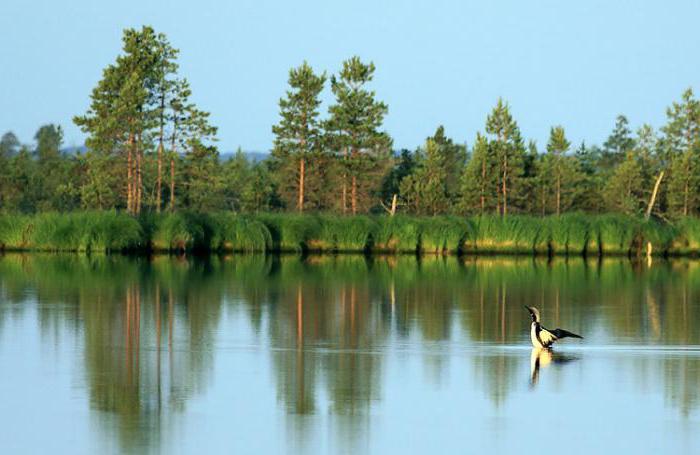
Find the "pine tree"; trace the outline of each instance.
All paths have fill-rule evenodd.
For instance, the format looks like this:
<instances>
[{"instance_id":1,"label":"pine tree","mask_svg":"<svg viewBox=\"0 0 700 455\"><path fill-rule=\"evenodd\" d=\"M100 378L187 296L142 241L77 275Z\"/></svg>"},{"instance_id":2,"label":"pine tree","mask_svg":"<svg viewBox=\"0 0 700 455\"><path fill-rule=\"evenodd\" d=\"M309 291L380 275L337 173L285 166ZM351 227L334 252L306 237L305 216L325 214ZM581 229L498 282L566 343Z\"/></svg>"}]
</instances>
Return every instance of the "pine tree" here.
<instances>
[{"instance_id":1,"label":"pine tree","mask_svg":"<svg viewBox=\"0 0 700 455\"><path fill-rule=\"evenodd\" d=\"M318 188L323 186L324 181L318 182L319 178L323 176L323 167L327 167L323 145L323 134L319 118L320 94L323 89L326 78L325 74L317 75L306 61L301 66L290 70L288 82L291 89L287 91L286 97L279 101L281 121L271 128L276 137L271 157L275 162L276 176L281 194L289 206L295 206L299 213L303 211L308 201L308 197L305 188L310 186Z\"/></svg>"},{"instance_id":2,"label":"pine tree","mask_svg":"<svg viewBox=\"0 0 700 455\"><path fill-rule=\"evenodd\" d=\"M456 202L459 192L461 174L464 168L466 161L466 145L462 144L455 144L453 140L445 135L444 127L440 124L432 137L427 139L434 141L439 149L439 153L442 158L445 176L445 189L448 201L452 203Z\"/></svg>"},{"instance_id":3,"label":"pine tree","mask_svg":"<svg viewBox=\"0 0 700 455\"><path fill-rule=\"evenodd\" d=\"M224 207L224 181L221 174L221 168L219 164L219 154L215 147L205 145L194 139L184 157L182 181L183 185L181 198L183 207L205 212L220 210Z\"/></svg>"},{"instance_id":4,"label":"pine tree","mask_svg":"<svg viewBox=\"0 0 700 455\"><path fill-rule=\"evenodd\" d=\"M603 145L603 148L599 165L604 170L611 171L619 164L625 160L627 152L633 149L635 145L629 125L628 119L623 115L618 115L616 119L615 127Z\"/></svg>"},{"instance_id":5,"label":"pine tree","mask_svg":"<svg viewBox=\"0 0 700 455\"><path fill-rule=\"evenodd\" d=\"M498 175L499 169L492 149L492 145L485 136L478 134L461 180L461 195L459 206L461 212L472 214L484 214L489 211L497 211L500 204L498 193L494 193L493 189L497 187L499 183Z\"/></svg>"},{"instance_id":6,"label":"pine tree","mask_svg":"<svg viewBox=\"0 0 700 455\"><path fill-rule=\"evenodd\" d=\"M10 190L11 186L10 177L10 163L13 156L17 153L20 143L15 134L8 130L0 139L0 210L4 210L8 207L10 196Z\"/></svg>"},{"instance_id":7,"label":"pine tree","mask_svg":"<svg viewBox=\"0 0 700 455\"><path fill-rule=\"evenodd\" d=\"M668 122L662 129L664 135L662 139L662 147L665 161L670 163L670 172L667 190L667 198L668 209L671 216L687 216L695 213L700 203L698 196L700 164L699 160L700 150L700 103L694 97L692 89L684 91L681 103L674 103L667 111Z\"/></svg>"},{"instance_id":8,"label":"pine tree","mask_svg":"<svg viewBox=\"0 0 700 455\"><path fill-rule=\"evenodd\" d=\"M333 148L340 157L339 187L341 191L340 208L344 214L349 208L352 214L369 209L372 205L372 198L375 192L379 192L381 183L391 163L391 140L387 133L378 131L388 110L387 105L376 100L374 92L366 89L365 85L372 81L375 68L373 63L365 64L356 56L344 62L339 75L331 77L331 87L337 103L329 107L330 118L325 125Z\"/></svg>"},{"instance_id":9,"label":"pine tree","mask_svg":"<svg viewBox=\"0 0 700 455\"><path fill-rule=\"evenodd\" d=\"M405 199L410 210L418 215L437 215L448 211L450 199L447 188L448 175L446 165L448 157L445 153L445 148L441 147L434 139L430 138L426 142L424 149L417 152L417 165L414 173L406 177L401 181L400 188L401 195Z\"/></svg>"},{"instance_id":10,"label":"pine tree","mask_svg":"<svg viewBox=\"0 0 700 455\"><path fill-rule=\"evenodd\" d=\"M105 69L102 78L92 92L91 106L85 115L75 117L74 122L89 135L86 143L93 157L87 163L101 163L93 172L108 172L98 178L119 182L126 200L117 204L135 214L141 212L144 202L152 201L157 211L162 204L163 159L165 154L166 124L171 122L172 154L181 153L174 150L177 144L189 144L193 138L203 143L216 133L208 124L207 113L197 110L188 100L190 93L186 81L176 79L177 66L175 62L178 52L169 43L165 35L156 33L151 27L143 27L139 30L125 29L123 37L123 53L117 57L115 62ZM174 207L174 165L177 160L171 156L171 208ZM147 168L149 155L156 149L156 171ZM155 192L149 199L145 188L154 188ZM95 185L85 194L94 194Z\"/></svg>"},{"instance_id":11,"label":"pine tree","mask_svg":"<svg viewBox=\"0 0 700 455\"><path fill-rule=\"evenodd\" d=\"M490 149L494 155L497 166L497 187L495 188L497 196L497 211L506 217L510 205L519 200L518 187L523 170L524 148L519 129L510 112L510 106L500 98L497 104L487 118L486 127L486 132L492 136Z\"/></svg>"},{"instance_id":12,"label":"pine tree","mask_svg":"<svg viewBox=\"0 0 700 455\"><path fill-rule=\"evenodd\" d=\"M642 211L644 203L644 187L642 179L642 170L639 160L634 151L627 152L625 160L617 166L605 186L604 195L606 206L609 211L634 215L638 214Z\"/></svg>"},{"instance_id":13,"label":"pine tree","mask_svg":"<svg viewBox=\"0 0 700 455\"><path fill-rule=\"evenodd\" d=\"M546 187L546 192L552 196L551 212L558 215L567 210L573 205L577 191L577 187L581 177L577 168L577 164L574 157L566 156L571 144L566 138L564 128L560 126L556 126L550 129L550 137L547 146L547 153L544 158L542 165L542 169L543 179L547 178Z\"/></svg>"},{"instance_id":14,"label":"pine tree","mask_svg":"<svg viewBox=\"0 0 700 455\"><path fill-rule=\"evenodd\" d=\"M594 213L599 213L605 210L605 206L603 199L603 191L606 181L609 177L609 172L606 168L605 174L599 165L602 157L602 151L597 145L587 146L583 141L576 150L574 154L579 169L581 173L581 180L578 186L579 194L573 209Z\"/></svg>"},{"instance_id":15,"label":"pine tree","mask_svg":"<svg viewBox=\"0 0 700 455\"><path fill-rule=\"evenodd\" d=\"M58 189L68 179L69 165L68 160L62 160L60 150L63 139L63 132L60 126L49 124L39 128L34 137L37 143L34 154L36 159L37 165L36 179L33 185L36 196L37 210L60 210L59 201L63 195Z\"/></svg>"},{"instance_id":16,"label":"pine tree","mask_svg":"<svg viewBox=\"0 0 700 455\"><path fill-rule=\"evenodd\" d=\"M169 138L170 148L168 155L169 167L169 192L168 205L171 212L175 210L176 205L176 182L179 175L178 171L181 155L193 152L194 147L202 147L206 142L216 141L217 128L211 125L209 121L209 113L198 109L194 104L190 102L191 91L188 81L184 79L177 79L173 85L173 91L170 101L170 109L171 131Z\"/></svg>"}]
</instances>

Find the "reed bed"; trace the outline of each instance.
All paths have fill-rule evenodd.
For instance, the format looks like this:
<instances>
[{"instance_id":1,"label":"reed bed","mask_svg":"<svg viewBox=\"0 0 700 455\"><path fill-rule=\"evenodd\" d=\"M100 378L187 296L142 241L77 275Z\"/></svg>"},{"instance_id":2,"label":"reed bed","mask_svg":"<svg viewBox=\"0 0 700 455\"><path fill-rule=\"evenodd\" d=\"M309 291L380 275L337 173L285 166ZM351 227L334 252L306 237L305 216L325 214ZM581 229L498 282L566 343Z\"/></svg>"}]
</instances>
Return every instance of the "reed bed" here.
<instances>
[{"instance_id":1,"label":"reed bed","mask_svg":"<svg viewBox=\"0 0 700 455\"><path fill-rule=\"evenodd\" d=\"M307 251L309 246L317 236L320 231L319 218L315 216L292 214L263 214L255 217L267 227L270 233L272 241L272 246L271 251L278 252L293 252L298 253Z\"/></svg>"},{"instance_id":2,"label":"reed bed","mask_svg":"<svg viewBox=\"0 0 700 455\"><path fill-rule=\"evenodd\" d=\"M0 250L17 250L99 252L153 251L162 252L214 252L373 253L441 255L446 254L500 254L558 256L622 256L639 257L645 254L700 256L700 219L684 218L672 223L618 215L592 215L576 213L541 218L523 215L462 217L451 216L417 217L402 215L390 216L340 216L328 214L294 214L268 213L256 215L242 215L229 212L206 214L188 211L164 214L149 214L137 217L114 211L99 212L47 213L32 215L0 214Z\"/></svg>"},{"instance_id":3,"label":"reed bed","mask_svg":"<svg viewBox=\"0 0 700 455\"><path fill-rule=\"evenodd\" d=\"M469 220L455 217L434 217L423 219L421 225L419 251L424 254L459 254L465 251L468 240L474 237L475 233L474 225Z\"/></svg>"},{"instance_id":4,"label":"reed bed","mask_svg":"<svg viewBox=\"0 0 700 455\"><path fill-rule=\"evenodd\" d=\"M44 213L32 216L24 215L0 215L0 246L6 250L66 251L83 252L116 252L145 247L143 232L140 224L135 218L113 211L102 212Z\"/></svg>"}]
</instances>

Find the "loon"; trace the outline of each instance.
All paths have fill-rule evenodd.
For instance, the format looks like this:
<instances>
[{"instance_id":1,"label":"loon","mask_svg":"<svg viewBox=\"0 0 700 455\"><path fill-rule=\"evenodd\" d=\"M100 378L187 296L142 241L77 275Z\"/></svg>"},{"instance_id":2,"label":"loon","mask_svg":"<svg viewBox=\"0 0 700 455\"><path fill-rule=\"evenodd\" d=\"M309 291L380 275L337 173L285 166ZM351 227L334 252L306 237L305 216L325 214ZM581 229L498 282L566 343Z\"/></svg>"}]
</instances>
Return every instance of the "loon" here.
<instances>
[{"instance_id":1,"label":"loon","mask_svg":"<svg viewBox=\"0 0 700 455\"><path fill-rule=\"evenodd\" d=\"M558 328L550 331L541 325L539 312L537 308L525 306L525 307L529 312L532 319L530 334L532 345L536 348L548 348L556 341L562 338L571 337L582 339L583 337L574 333Z\"/></svg>"}]
</instances>

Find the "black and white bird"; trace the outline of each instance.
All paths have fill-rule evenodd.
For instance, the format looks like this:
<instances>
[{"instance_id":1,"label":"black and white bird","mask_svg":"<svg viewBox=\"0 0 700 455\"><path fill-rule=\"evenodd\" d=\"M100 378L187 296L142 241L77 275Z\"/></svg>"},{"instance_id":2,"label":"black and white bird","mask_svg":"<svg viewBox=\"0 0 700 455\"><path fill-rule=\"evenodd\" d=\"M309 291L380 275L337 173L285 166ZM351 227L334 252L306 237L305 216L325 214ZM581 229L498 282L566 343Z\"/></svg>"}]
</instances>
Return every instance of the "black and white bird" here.
<instances>
[{"instance_id":1,"label":"black and white bird","mask_svg":"<svg viewBox=\"0 0 700 455\"><path fill-rule=\"evenodd\" d=\"M574 333L559 328L552 330L547 329L541 325L539 312L537 308L525 306L525 307L529 312L532 319L530 334L533 347L538 348L548 348L556 341L562 338L571 337L582 339L583 337Z\"/></svg>"}]
</instances>

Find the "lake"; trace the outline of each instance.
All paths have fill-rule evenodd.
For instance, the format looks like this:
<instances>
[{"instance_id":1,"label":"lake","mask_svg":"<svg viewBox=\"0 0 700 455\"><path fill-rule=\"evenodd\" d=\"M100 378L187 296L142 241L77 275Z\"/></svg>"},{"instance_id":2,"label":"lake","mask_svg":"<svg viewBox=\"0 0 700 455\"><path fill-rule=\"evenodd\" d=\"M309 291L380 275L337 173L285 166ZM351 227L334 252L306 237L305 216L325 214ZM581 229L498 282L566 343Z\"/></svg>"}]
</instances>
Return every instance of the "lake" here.
<instances>
[{"instance_id":1,"label":"lake","mask_svg":"<svg viewBox=\"0 0 700 455\"><path fill-rule=\"evenodd\" d=\"M566 453L698 453L700 449L700 329L700 261L685 260L634 263L624 258L599 261L494 257L483 258L322 256L139 257L31 254L0 256L0 453L263 453L473 453L482 451L533 453L549 449ZM552 352L531 350L529 336L530 318L523 305L539 307L545 327L561 327L586 337L561 341Z\"/></svg>"}]
</instances>

